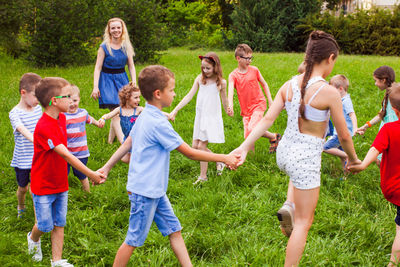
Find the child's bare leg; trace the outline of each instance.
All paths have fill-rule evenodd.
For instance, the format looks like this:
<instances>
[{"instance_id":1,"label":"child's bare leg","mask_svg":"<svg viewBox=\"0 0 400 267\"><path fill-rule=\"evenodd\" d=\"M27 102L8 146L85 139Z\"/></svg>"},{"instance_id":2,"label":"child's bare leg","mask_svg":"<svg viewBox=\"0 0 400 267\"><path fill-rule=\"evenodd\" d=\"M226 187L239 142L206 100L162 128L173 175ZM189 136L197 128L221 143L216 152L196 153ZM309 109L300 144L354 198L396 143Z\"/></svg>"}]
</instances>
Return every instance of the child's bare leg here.
<instances>
[{"instance_id":1,"label":"child's bare leg","mask_svg":"<svg viewBox=\"0 0 400 267\"><path fill-rule=\"evenodd\" d=\"M315 209L318 201L319 193L319 188L320 187L308 190L301 190L294 187L294 199L296 207L294 228L292 232L287 245L286 252L285 267L297 266L299 263L303 253L308 233L313 221Z\"/></svg>"},{"instance_id":2,"label":"child's bare leg","mask_svg":"<svg viewBox=\"0 0 400 267\"><path fill-rule=\"evenodd\" d=\"M200 177L205 178L207 178L208 162L201 161L200 164ZM199 139L198 145L198 149L201 150L210 152L210 151L207 147L208 141L200 141Z\"/></svg>"},{"instance_id":3,"label":"child's bare leg","mask_svg":"<svg viewBox=\"0 0 400 267\"><path fill-rule=\"evenodd\" d=\"M190 258L188 252L181 234L181 230L177 232L173 233L169 236L171 246L176 256L182 267L187 267L192 266Z\"/></svg>"},{"instance_id":4,"label":"child's bare leg","mask_svg":"<svg viewBox=\"0 0 400 267\"><path fill-rule=\"evenodd\" d=\"M57 261L62 259L62 254L64 238L64 227L62 227L54 226L53 230L51 232L52 253L52 258L53 262Z\"/></svg>"},{"instance_id":5,"label":"child's bare leg","mask_svg":"<svg viewBox=\"0 0 400 267\"><path fill-rule=\"evenodd\" d=\"M115 137L117 137L118 141L122 144L123 143L124 135L121 128L120 123L120 117L117 115L111 119L109 136L108 141L108 143L112 143Z\"/></svg>"},{"instance_id":6,"label":"child's bare leg","mask_svg":"<svg viewBox=\"0 0 400 267\"><path fill-rule=\"evenodd\" d=\"M400 225L399 227L396 223L396 234L392 247L392 249L390 261L387 267L398 266L400 262Z\"/></svg>"},{"instance_id":7,"label":"child's bare leg","mask_svg":"<svg viewBox=\"0 0 400 267\"><path fill-rule=\"evenodd\" d=\"M90 192L90 186L87 176L85 179L81 180L80 181L82 185L82 189L87 192Z\"/></svg>"},{"instance_id":8,"label":"child's bare leg","mask_svg":"<svg viewBox=\"0 0 400 267\"><path fill-rule=\"evenodd\" d=\"M127 265L129 261L132 254L136 247L130 246L124 242L120 247L118 250L114 260L113 267L123 267Z\"/></svg>"},{"instance_id":9,"label":"child's bare leg","mask_svg":"<svg viewBox=\"0 0 400 267\"><path fill-rule=\"evenodd\" d=\"M18 210L26 209L25 208L25 199L26 193L28 190L29 185L24 186L26 187L20 187L19 185L16 193L18 202Z\"/></svg>"},{"instance_id":10,"label":"child's bare leg","mask_svg":"<svg viewBox=\"0 0 400 267\"><path fill-rule=\"evenodd\" d=\"M285 200L294 204L294 188L293 184L291 180L289 180L287 195L287 200Z\"/></svg>"},{"instance_id":11,"label":"child's bare leg","mask_svg":"<svg viewBox=\"0 0 400 267\"><path fill-rule=\"evenodd\" d=\"M43 232L38 229L36 224L35 224L32 229L30 237L34 242L38 242L42 234L43 236L44 232Z\"/></svg>"}]
</instances>

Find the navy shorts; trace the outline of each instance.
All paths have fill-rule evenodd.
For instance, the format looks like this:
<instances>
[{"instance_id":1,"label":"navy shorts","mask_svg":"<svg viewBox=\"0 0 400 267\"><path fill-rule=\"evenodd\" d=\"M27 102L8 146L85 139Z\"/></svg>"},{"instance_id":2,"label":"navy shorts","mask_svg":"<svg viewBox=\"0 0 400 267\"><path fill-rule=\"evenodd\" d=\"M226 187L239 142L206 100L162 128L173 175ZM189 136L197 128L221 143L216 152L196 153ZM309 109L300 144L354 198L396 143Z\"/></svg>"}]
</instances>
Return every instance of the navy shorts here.
<instances>
[{"instance_id":1,"label":"navy shorts","mask_svg":"<svg viewBox=\"0 0 400 267\"><path fill-rule=\"evenodd\" d=\"M76 169L69 164L68 165L68 175L70 171L70 167L72 167L73 173L79 180L84 180L86 177L86 175ZM88 161L88 157L84 158L77 158L86 166Z\"/></svg>"},{"instance_id":2,"label":"navy shorts","mask_svg":"<svg viewBox=\"0 0 400 267\"><path fill-rule=\"evenodd\" d=\"M396 205L395 205L397 209L397 214L395 219L395 223L399 226L400 226L400 207Z\"/></svg>"},{"instance_id":3,"label":"navy shorts","mask_svg":"<svg viewBox=\"0 0 400 267\"><path fill-rule=\"evenodd\" d=\"M30 181L30 175L31 169L21 169L17 167L14 167L16 173L16 177L17 181L19 187L26 187Z\"/></svg>"}]
</instances>

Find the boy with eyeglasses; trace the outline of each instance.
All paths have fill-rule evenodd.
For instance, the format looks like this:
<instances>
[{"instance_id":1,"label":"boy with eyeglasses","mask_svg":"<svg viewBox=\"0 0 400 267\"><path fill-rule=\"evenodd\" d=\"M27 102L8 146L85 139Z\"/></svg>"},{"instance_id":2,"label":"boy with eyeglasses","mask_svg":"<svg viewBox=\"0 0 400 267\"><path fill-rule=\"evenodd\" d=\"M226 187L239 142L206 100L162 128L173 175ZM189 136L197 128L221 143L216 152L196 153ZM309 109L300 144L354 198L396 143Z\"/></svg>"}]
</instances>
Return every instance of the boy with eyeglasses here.
<instances>
[{"instance_id":1,"label":"boy with eyeglasses","mask_svg":"<svg viewBox=\"0 0 400 267\"><path fill-rule=\"evenodd\" d=\"M66 117L62 112L67 112L70 104L70 85L65 79L54 77L42 79L36 88L35 95L44 109L44 113L37 123L33 136L34 148L34 154L32 162L31 177L31 191L37 218L37 222L27 236L29 254L33 254L33 260L38 261L42 261L42 255L40 239L41 235L51 231L52 254L51 266L74 266L61 258L64 238L64 227L66 224L66 219L68 195L68 185L67 162L91 179L95 184L104 183L103 175L88 168L78 159L69 152L67 148Z\"/></svg>"},{"instance_id":2,"label":"boy with eyeglasses","mask_svg":"<svg viewBox=\"0 0 400 267\"><path fill-rule=\"evenodd\" d=\"M270 107L273 101L271 95L268 85L262 76L258 68L250 65L253 58L252 54L253 52L251 48L246 44L238 44L235 50L235 57L238 62L238 67L230 73L229 77L228 96L228 116L234 116L233 103L234 88L236 89L243 119L244 131L244 139L248 136L262 118L267 108L266 100L259 84L261 83ZM263 136L269 139L270 143L269 153L274 153L282 136L278 133L270 133L267 130Z\"/></svg>"}]
</instances>

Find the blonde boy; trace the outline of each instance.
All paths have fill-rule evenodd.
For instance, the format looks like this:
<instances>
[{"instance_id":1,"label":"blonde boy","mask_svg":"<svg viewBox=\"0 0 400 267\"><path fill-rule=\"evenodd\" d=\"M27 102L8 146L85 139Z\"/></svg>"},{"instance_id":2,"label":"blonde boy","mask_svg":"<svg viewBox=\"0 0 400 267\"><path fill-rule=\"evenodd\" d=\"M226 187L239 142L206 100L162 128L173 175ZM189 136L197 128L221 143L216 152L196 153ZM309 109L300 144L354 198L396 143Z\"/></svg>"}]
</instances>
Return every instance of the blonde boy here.
<instances>
[{"instance_id":1,"label":"blonde boy","mask_svg":"<svg viewBox=\"0 0 400 267\"><path fill-rule=\"evenodd\" d=\"M349 82L347 78L343 75L336 75L330 79L329 84L333 86L337 89L341 96L342 103L343 109L343 114L345 118L348 129L352 136L354 135L357 128L357 119L350 96L348 93ZM342 150L337 133L335 128L332 136L330 137L324 145L324 152L340 157L344 169L347 158L347 154Z\"/></svg>"},{"instance_id":2,"label":"blonde boy","mask_svg":"<svg viewBox=\"0 0 400 267\"><path fill-rule=\"evenodd\" d=\"M246 138L262 118L267 108L266 100L259 84L261 83L270 106L272 105L272 97L268 85L257 68L250 65L253 58L252 54L253 52L251 48L246 44L239 44L235 51L235 58L238 62L238 67L229 74L228 99L228 116L234 116L233 103L234 88L236 89L241 109L241 116L243 117L244 133L244 138ZM270 133L267 130L263 136L269 139L270 143L269 153L274 153L281 137L279 133Z\"/></svg>"},{"instance_id":3,"label":"blonde boy","mask_svg":"<svg viewBox=\"0 0 400 267\"><path fill-rule=\"evenodd\" d=\"M34 153L32 165L31 180L31 188L37 219L37 223L33 226L32 231L27 234L28 248L29 254L33 254L33 260L38 261L42 261L42 255L40 237L47 232L51 232L52 254L51 266L62 266L67 267L73 265L62 259L62 252L64 237L64 227L66 224L66 219L68 195L68 185L67 162L91 179L95 183L103 183L102 175L89 169L80 161L69 152L67 148L66 117L62 112L66 112L70 104L70 89L71 85L64 79L56 77L54 78L43 78L38 85L35 92L37 98L44 109L43 115L38 122L34 134Z\"/></svg>"},{"instance_id":4,"label":"blonde boy","mask_svg":"<svg viewBox=\"0 0 400 267\"><path fill-rule=\"evenodd\" d=\"M13 130L15 144L11 166L15 169L18 186L16 195L17 195L18 204L17 209L19 218L23 217L23 213L25 212L25 197L28 190L28 185L30 181L30 175L34 148L33 147L33 135L36 125L42 114L42 110L38 103L35 93L35 89L42 77L34 73L27 73L22 76L19 84L20 100L18 104L8 113Z\"/></svg>"},{"instance_id":5,"label":"blonde boy","mask_svg":"<svg viewBox=\"0 0 400 267\"><path fill-rule=\"evenodd\" d=\"M142 95L147 101L146 105L126 140L105 165L99 171L107 175L111 169L125 154L132 149L136 155L130 158L127 187L128 195L131 202L131 209L128 232L125 240L117 252L114 262L114 266L126 266L135 248L143 245L150 229L153 220L163 236L169 236L171 246L181 265L186 266L192 266L181 232L182 228L178 219L174 213L166 193L169 179L169 167L170 151L176 150L192 160L223 162L234 169L240 156L217 154L195 149L186 144L168 121L167 117L162 112L162 108L170 106L175 96L175 83L174 74L167 68L157 65L145 67L140 73L138 79L138 84Z\"/></svg>"}]
</instances>

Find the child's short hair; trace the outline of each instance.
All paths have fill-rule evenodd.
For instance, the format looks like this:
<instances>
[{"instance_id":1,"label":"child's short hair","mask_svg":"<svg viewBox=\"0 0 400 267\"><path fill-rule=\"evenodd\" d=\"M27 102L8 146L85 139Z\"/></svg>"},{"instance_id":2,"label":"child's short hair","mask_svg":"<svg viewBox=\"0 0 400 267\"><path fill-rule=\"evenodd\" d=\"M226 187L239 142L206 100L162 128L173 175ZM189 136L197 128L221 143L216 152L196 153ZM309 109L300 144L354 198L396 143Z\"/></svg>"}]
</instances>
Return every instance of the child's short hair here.
<instances>
[{"instance_id":1,"label":"child's short hair","mask_svg":"<svg viewBox=\"0 0 400 267\"><path fill-rule=\"evenodd\" d=\"M147 100L152 100L154 91L159 90L163 91L167 86L170 79L174 79L174 75L172 71L165 67L160 65L150 65L143 69L139 74L138 79L138 83L142 96Z\"/></svg>"},{"instance_id":2,"label":"child's short hair","mask_svg":"<svg viewBox=\"0 0 400 267\"><path fill-rule=\"evenodd\" d=\"M71 95L76 94L80 97L80 90L75 84L71 84Z\"/></svg>"},{"instance_id":3,"label":"child's short hair","mask_svg":"<svg viewBox=\"0 0 400 267\"><path fill-rule=\"evenodd\" d=\"M392 106L399 111L400 111L400 83L393 83L389 90L389 99Z\"/></svg>"},{"instance_id":4,"label":"child's short hair","mask_svg":"<svg viewBox=\"0 0 400 267\"><path fill-rule=\"evenodd\" d=\"M70 85L68 81L62 78L58 77L48 77L41 80L36 88L35 93L35 94L41 105L45 108L49 105L51 98L56 96L60 94L62 88L66 86Z\"/></svg>"},{"instance_id":5,"label":"child's short hair","mask_svg":"<svg viewBox=\"0 0 400 267\"><path fill-rule=\"evenodd\" d=\"M345 75L339 74L334 76L330 79L329 84L333 86L338 89L341 87L347 92L348 90L349 85L349 81Z\"/></svg>"},{"instance_id":6,"label":"child's short hair","mask_svg":"<svg viewBox=\"0 0 400 267\"><path fill-rule=\"evenodd\" d=\"M135 86L136 85L132 82L129 82L128 84L122 87L118 94L119 95L120 103L121 106L124 107L126 106L127 102L132 95L133 92L140 92L139 88Z\"/></svg>"},{"instance_id":7,"label":"child's short hair","mask_svg":"<svg viewBox=\"0 0 400 267\"><path fill-rule=\"evenodd\" d=\"M34 91L36 87L41 80L41 78L38 74L34 73L26 73L21 77L19 85L19 92L21 92L23 90L30 92Z\"/></svg>"},{"instance_id":8,"label":"child's short hair","mask_svg":"<svg viewBox=\"0 0 400 267\"><path fill-rule=\"evenodd\" d=\"M235 59L238 56L243 56L250 53L254 53L253 52L249 45L245 44L238 44L235 50Z\"/></svg>"}]
</instances>

